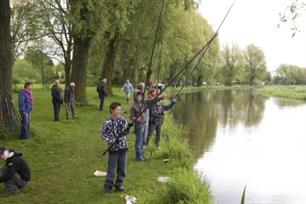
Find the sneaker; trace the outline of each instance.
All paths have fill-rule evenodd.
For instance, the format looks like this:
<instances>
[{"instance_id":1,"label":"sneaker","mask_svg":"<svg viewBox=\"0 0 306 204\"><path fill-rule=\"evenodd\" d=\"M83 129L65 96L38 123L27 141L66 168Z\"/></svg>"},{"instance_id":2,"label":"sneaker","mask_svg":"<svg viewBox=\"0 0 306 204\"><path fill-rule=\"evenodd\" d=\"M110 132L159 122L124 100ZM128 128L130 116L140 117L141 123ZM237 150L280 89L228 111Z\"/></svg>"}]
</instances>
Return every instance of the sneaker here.
<instances>
[{"instance_id":1,"label":"sneaker","mask_svg":"<svg viewBox=\"0 0 306 204\"><path fill-rule=\"evenodd\" d=\"M109 193L113 190L112 189L111 187L104 187L104 193Z\"/></svg>"},{"instance_id":2,"label":"sneaker","mask_svg":"<svg viewBox=\"0 0 306 204\"><path fill-rule=\"evenodd\" d=\"M122 185L118 186L115 185L115 189L120 192L124 192L125 190L125 189Z\"/></svg>"}]
</instances>

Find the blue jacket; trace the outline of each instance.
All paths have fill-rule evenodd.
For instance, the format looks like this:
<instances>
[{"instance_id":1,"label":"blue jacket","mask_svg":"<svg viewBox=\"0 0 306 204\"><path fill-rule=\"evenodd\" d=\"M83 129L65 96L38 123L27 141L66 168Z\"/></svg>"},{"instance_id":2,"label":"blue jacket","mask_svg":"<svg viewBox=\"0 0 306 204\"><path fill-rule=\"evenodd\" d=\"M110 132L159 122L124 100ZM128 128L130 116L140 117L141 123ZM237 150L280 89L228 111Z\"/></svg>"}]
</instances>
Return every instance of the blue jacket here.
<instances>
[{"instance_id":1,"label":"blue jacket","mask_svg":"<svg viewBox=\"0 0 306 204\"><path fill-rule=\"evenodd\" d=\"M31 103L30 94L24 90L22 90L19 94L18 100L19 110L21 112L28 112L28 113L32 111L32 107Z\"/></svg>"}]
</instances>

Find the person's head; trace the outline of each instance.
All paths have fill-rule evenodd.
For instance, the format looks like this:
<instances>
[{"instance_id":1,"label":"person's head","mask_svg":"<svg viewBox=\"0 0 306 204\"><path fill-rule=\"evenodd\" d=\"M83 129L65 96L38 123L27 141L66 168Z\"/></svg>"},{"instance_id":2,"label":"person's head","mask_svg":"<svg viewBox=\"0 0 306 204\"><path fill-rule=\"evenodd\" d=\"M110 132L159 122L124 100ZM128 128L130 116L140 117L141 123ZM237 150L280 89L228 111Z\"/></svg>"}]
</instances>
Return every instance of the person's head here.
<instances>
[{"instance_id":1,"label":"person's head","mask_svg":"<svg viewBox=\"0 0 306 204\"><path fill-rule=\"evenodd\" d=\"M121 115L121 104L118 102L112 102L110 106L110 113L113 117L117 117Z\"/></svg>"},{"instance_id":2,"label":"person's head","mask_svg":"<svg viewBox=\"0 0 306 204\"><path fill-rule=\"evenodd\" d=\"M32 91L32 82L26 82L24 85L24 89L26 89L28 91Z\"/></svg>"},{"instance_id":3,"label":"person's head","mask_svg":"<svg viewBox=\"0 0 306 204\"><path fill-rule=\"evenodd\" d=\"M61 83L60 82L57 78L57 80L55 80L53 84L57 86Z\"/></svg>"},{"instance_id":4,"label":"person's head","mask_svg":"<svg viewBox=\"0 0 306 204\"><path fill-rule=\"evenodd\" d=\"M151 98L155 98L157 94L156 89L153 89L149 91L149 97Z\"/></svg>"},{"instance_id":5,"label":"person's head","mask_svg":"<svg viewBox=\"0 0 306 204\"><path fill-rule=\"evenodd\" d=\"M9 150L3 147L0 147L0 159L2 160L6 160L9 156Z\"/></svg>"},{"instance_id":6,"label":"person's head","mask_svg":"<svg viewBox=\"0 0 306 204\"><path fill-rule=\"evenodd\" d=\"M75 87L75 83L74 82L70 82L69 86L74 88Z\"/></svg>"},{"instance_id":7,"label":"person's head","mask_svg":"<svg viewBox=\"0 0 306 204\"><path fill-rule=\"evenodd\" d=\"M106 78L102 78L104 79L101 79L101 84L106 84L107 83L107 79Z\"/></svg>"},{"instance_id":8,"label":"person's head","mask_svg":"<svg viewBox=\"0 0 306 204\"><path fill-rule=\"evenodd\" d=\"M145 86L144 82L140 82L137 87L139 90L144 91Z\"/></svg>"},{"instance_id":9,"label":"person's head","mask_svg":"<svg viewBox=\"0 0 306 204\"><path fill-rule=\"evenodd\" d=\"M140 91L139 90L136 94L136 102L139 103L143 100L143 93Z\"/></svg>"},{"instance_id":10,"label":"person's head","mask_svg":"<svg viewBox=\"0 0 306 204\"><path fill-rule=\"evenodd\" d=\"M129 83L129 80L127 78L126 83Z\"/></svg>"}]
</instances>

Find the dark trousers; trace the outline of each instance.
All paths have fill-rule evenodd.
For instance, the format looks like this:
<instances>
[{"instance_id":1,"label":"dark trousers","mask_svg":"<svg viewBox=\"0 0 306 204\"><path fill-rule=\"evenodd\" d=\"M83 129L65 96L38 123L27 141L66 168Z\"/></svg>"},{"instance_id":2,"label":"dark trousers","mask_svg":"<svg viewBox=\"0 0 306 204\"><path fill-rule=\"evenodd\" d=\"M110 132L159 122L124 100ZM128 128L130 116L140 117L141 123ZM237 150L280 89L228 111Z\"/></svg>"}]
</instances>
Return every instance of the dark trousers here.
<instances>
[{"instance_id":1,"label":"dark trousers","mask_svg":"<svg viewBox=\"0 0 306 204\"><path fill-rule=\"evenodd\" d=\"M23 139L28 139L30 136L30 112L22 112L20 113L21 117L21 129L20 138Z\"/></svg>"},{"instance_id":2,"label":"dark trousers","mask_svg":"<svg viewBox=\"0 0 306 204\"><path fill-rule=\"evenodd\" d=\"M99 110L102 111L104 106L104 102L105 96L100 96L100 105Z\"/></svg>"},{"instance_id":3,"label":"dark trousers","mask_svg":"<svg viewBox=\"0 0 306 204\"><path fill-rule=\"evenodd\" d=\"M67 102L66 105L66 117L67 119L74 118L75 118L75 107L73 102Z\"/></svg>"},{"instance_id":4,"label":"dark trousers","mask_svg":"<svg viewBox=\"0 0 306 204\"><path fill-rule=\"evenodd\" d=\"M20 189L24 187L27 183L28 182L24 181L18 173L14 173L16 174L12 177L13 178L9 180L4 182L4 184L7 192L8 191L13 191L17 189L17 188ZM1 169L0 167L0 175L5 174L6 170L7 171L6 167L2 167Z\"/></svg>"},{"instance_id":5,"label":"dark trousers","mask_svg":"<svg viewBox=\"0 0 306 204\"><path fill-rule=\"evenodd\" d=\"M61 104L62 103L55 102L51 102L53 103L54 115L54 121L59 121L60 112Z\"/></svg>"},{"instance_id":6,"label":"dark trousers","mask_svg":"<svg viewBox=\"0 0 306 204\"><path fill-rule=\"evenodd\" d=\"M160 124L150 123L149 126L147 141L147 145L148 145L151 137L155 129L156 132L155 143L156 146L158 146L160 145L161 132L161 128L162 124Z\"/></svg>"},{"instance_id":7,"label":"dark trousers","mask_svg":"<svg viewBox=\"0 0 306 204\"><path fill-rule=\"evenodd\" d=\"M104 186L106 188L112 189L115 184L115 186L119 186L118 187L122 185L126 176L127 155L127 153L126 151L122 151L120 152L109 152L108 161L108 167L107 174ZM114 185L114 181L114 180L116 173L117 175L116 180Z\"/></svg>"}]
</instances>

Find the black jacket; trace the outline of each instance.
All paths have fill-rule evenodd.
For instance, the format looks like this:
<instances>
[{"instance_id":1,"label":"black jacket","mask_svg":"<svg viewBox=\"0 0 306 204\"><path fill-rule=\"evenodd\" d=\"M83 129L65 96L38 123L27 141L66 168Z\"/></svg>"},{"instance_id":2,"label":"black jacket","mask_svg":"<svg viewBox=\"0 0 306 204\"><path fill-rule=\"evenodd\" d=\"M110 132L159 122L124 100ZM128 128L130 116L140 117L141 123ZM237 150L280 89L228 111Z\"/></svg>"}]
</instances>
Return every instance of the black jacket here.
<instances>
[{"instance_id":1,"label":"black jacket","mask_svg":"<svg viewBox=\"0 0 306 204\"><path fill-rule=\"evenodd\" d=\"M55 103L61 103L62 105L63 101L62 91L60 87L56 85L53 85L51 90L52 102Z\"/></svg>"},{"instance_id":2,"label":"black jacket","mask_svg":"<svg viewBox=\"0 0 306 204\"><path fill-rule=\"evenodd\" d=\"M106 85L105 85L102 84L98 85L96 90L99 96L99 98L103 98L103 97L107 96L107 94Z\"/></svg>"},{"instance_id":3,"label":"black jacket","mask_svg":"<svg viewBox=\"0 0 306 204\"><path fill-rule=\"evenodd\" d=\"M27 163L22 157L22 155L24 154L15 152L12 150L10 150L10 152L14 152L14 155L6 160L5 162L6 162L5 166L7 169L3 175L1 175L0 180L0 182L5 182L13 178L16 173L18 173L24 181L28 181L27 182L31 180L31 171L28 164Z\"/></svg>"}]
</instances>

